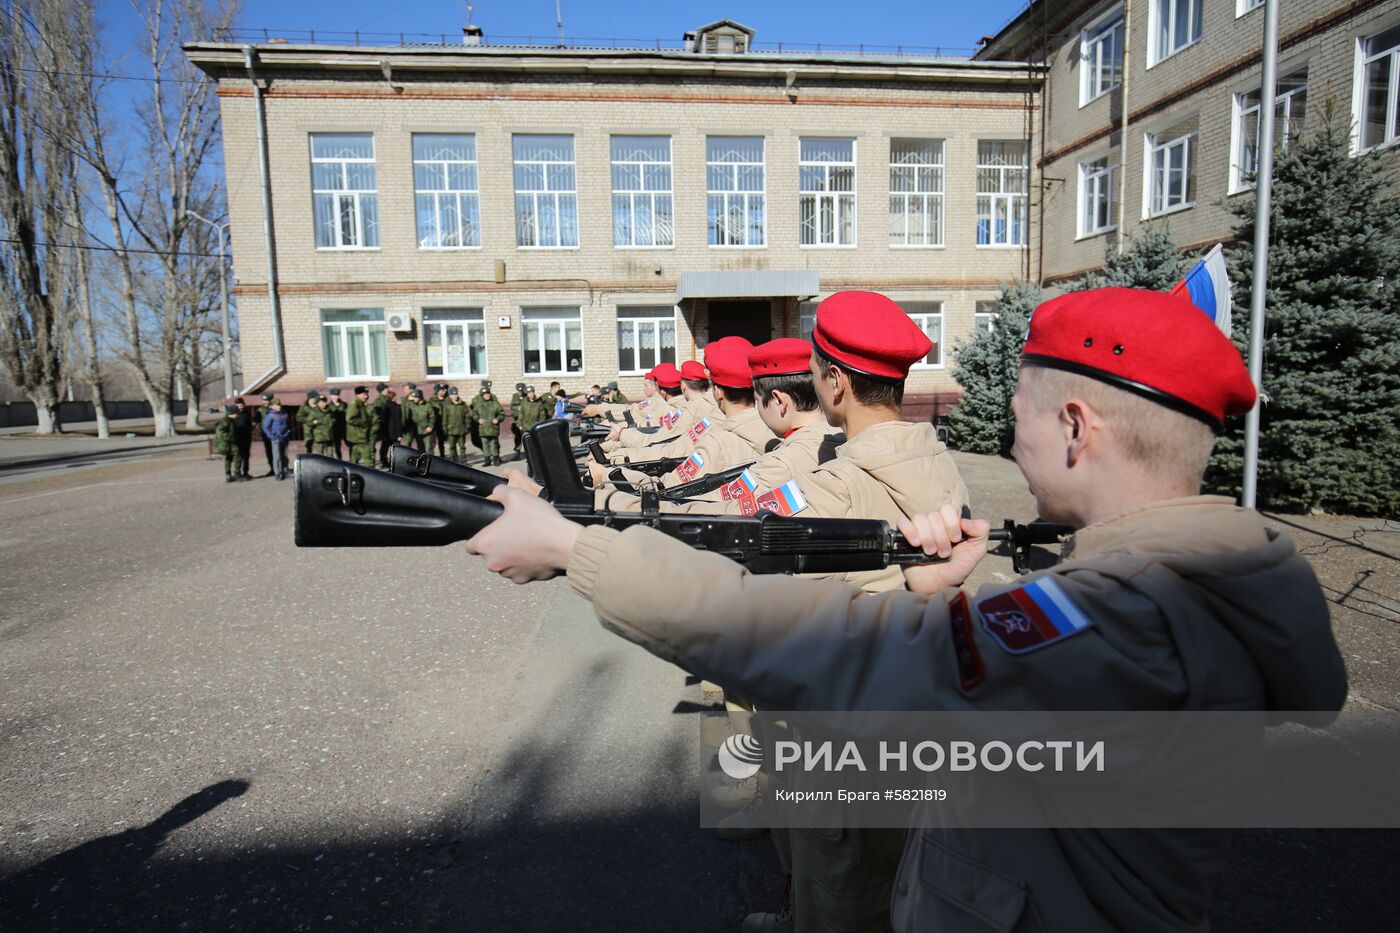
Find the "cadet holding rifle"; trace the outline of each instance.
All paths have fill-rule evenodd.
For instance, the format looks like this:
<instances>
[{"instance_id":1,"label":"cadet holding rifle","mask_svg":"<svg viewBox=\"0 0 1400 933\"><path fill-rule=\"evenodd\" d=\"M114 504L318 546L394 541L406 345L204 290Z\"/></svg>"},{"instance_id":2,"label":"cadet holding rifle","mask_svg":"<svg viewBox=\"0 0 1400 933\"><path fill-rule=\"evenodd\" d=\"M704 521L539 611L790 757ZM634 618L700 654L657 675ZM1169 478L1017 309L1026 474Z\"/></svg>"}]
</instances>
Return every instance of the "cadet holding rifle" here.
<instances>
[{"instance_id":1,"label":"cadet holding rifle","mask_svg":"<svg viewBox=\"0 0 1400 933\"><path fill-rule=\"evenodd\" d=\"M904 536L944 562L905 570L910 589L865 595L845 582L755 576L717 555L698 554L649 528L579 527L543 501L517 490L496 489L505 514L467 543L493 569L520 583L564 573L610 630L768 710L1339 710L1346 697L1346 676L1318 581L1291 541L1227 498L1198 495L1204 468L1224 418L1250 410L1256 395L1236 347L1197 308L1170 295L1111 287L1061 296L1040 306L1032 315L1013 406L1017 429L1013 452L1043 518L1080 529L1066 544L1063 563L1015 582L986 584L973 595L958 588L986 553L987 523L964 518L951 506L900 520ZM911 829L890 901L892 927L902 931L1000 928L1011 932L1205 929L1212 874L1226 857L1229 830L975 830ZM1054 626L1003 624L1011 611L1063 620ZM780 918L753 918L749 928L782 929ZM637 587L642 576L668 581L665 588Z\"/></svg>"}]
</instances>

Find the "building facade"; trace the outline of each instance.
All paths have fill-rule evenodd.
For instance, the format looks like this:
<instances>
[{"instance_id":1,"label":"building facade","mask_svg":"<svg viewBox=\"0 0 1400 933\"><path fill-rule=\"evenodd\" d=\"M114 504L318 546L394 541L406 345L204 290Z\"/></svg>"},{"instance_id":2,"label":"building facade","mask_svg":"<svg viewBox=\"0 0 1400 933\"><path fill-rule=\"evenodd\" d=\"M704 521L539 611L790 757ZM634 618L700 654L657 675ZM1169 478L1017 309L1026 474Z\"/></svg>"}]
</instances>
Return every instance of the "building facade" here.
<instances>
[{"instance_id":1,"label":"building facade","mask_svg":"<svg viewBox=\"0 0 1400 933\"><path fill-rule=\"evenodd\" d=\"M1050 286L1100 266L1119 236L1149 226L1166 226L1180 248L1192 252L1229 237L1236 222L1227 205L1251 191L1257 162L1264 0L1038 0L979 49L978 60L1021 60L1045 65L1044 108L1034 154L1045 188L1036 210L1041 240L1035 244L1044 282ZM1393 160L1397 151L1397 80L1400 75L1400 0L1289 0L1280 4L1275 140L1284 145L1310 122L1333 118L1350 126L1355 150L1385 147ZM1122 117L1128 115L1125 147Z\"/></svg>"},{"instance_id":2,"label":"building facade","mask_svg":"<svg viewBox=\"0 0 1400 933\"><path fill-rule=\"evenodd\" d=\"M506 393L520 380L544 388L552 379L575 391L616 378L630 395L656 361L696 358L710 339L738 333L754 341L809 333L815 302L839 289L864 288L889 294L922 325L937 347L910 377L912 397L956 392L949 361L953 343L992 321L986 307L1006 280L1037 277L1032 130L1038 126L1040 68L1025 63L752 51L752 31L724 20L689 35L685 50L584 50L484 45L376 48L282 44L192 43L187 56L219 83L244 371L284 394L327 384L442 381L472 387L487 377ZM271 212L265 219L258 138L258 103L266 126ZM279 324L286 371L274 371ZM269 290L268 238L275 248L275 281Z\"/></svg>"}]
</instances>

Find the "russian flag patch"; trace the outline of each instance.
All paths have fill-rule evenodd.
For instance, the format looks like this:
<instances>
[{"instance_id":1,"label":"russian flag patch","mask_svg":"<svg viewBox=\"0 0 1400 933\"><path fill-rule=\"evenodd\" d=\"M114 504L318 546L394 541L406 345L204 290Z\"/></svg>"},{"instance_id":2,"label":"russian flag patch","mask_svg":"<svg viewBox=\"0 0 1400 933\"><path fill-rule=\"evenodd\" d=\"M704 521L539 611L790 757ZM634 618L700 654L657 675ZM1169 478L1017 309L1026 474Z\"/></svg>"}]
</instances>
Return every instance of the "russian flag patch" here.
<instances>
[{"instance_id":1,"label":"russian flag patch","mask_svg":"<svg viewBox=\"0 0 1400 933\"><path fill-rule=\"evenodd\" d=\"M1094 622L1075 606L1052 575L1045 575L1025 585L979 601L975 606L983 628L1007 653L1022 654L1036 650L1079 633L1092 626Z\"/></svg>"},{"instance_id":2,"label":"russian flag patch","mask_svg":"<svg viewBox=\"0 0 1400 933\"><path fill-rule=\"evenodd\" d=\"M704 435L711 425L710 418L703 418L688 430L688 435L692 443L698 442L700 438Z\"/></svg>"},{"instance_id":3,"label":"russian flag patch","mask_svg":"<svg viewBox=\"0 0 1400 933\"><path fill-rule=\"evenodd\" d=\"M663 428L668 430L676 424L683 415L679 410L672 408L662 415L661 422Z\"/></svg>"},{"instance_id":4,"label":"russian flag patch","mask_svg":"<svg viewBox=\"0 0 1400 933\"><path fill-rule=\"evenodd\" d=\"M756 488L756 481L750 471L746 469L734 480L721 488L721 498L726 501L753 495Z\"/></svg>"},{"instance_id":5,"label":"russian flag patch","mask_svg":"<svg viewBox=\"0 0 1400 933\"><path fill-rule=\"evenodd\" d=\"M676 467L675 471L679 479L683 482L689 482L695 478L704 464L704 458L701 452L697 450L691 454L688 458Z\"/></svg>"},{"instance_id":6,"label":"russian flag patch","mask_svg":"<svg viewBox=\"0 0 1400 933\"><path fill-rule=\"evenodd\" d=\"M758 498L756 502L758 509L770 511L786 516L792 516L807 508L807 502L801 492L796 480L791 480Z\"/></svg>"}]
</instances>

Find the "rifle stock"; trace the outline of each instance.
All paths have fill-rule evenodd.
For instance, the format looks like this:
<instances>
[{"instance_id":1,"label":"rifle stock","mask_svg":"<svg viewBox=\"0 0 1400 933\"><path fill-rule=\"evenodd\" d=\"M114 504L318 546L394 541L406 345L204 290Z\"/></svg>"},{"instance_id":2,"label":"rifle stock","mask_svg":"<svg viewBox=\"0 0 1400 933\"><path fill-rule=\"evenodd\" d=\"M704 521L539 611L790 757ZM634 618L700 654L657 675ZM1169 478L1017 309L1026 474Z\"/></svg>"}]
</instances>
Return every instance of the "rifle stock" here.
<instances>
[{"instance_id":1,"label":"rifle stock","mask_svg":"<svg viewBox=\"0 0 1400 933\"><path fill-rule=\"evenodd\" d=\"M498 486L507 484L504 478L488 472L479 470L402 445L395 445L391 448L389 458L390 470L394 475L420 479L476 495L485 496Z\"/></svg>"}]
</instances>

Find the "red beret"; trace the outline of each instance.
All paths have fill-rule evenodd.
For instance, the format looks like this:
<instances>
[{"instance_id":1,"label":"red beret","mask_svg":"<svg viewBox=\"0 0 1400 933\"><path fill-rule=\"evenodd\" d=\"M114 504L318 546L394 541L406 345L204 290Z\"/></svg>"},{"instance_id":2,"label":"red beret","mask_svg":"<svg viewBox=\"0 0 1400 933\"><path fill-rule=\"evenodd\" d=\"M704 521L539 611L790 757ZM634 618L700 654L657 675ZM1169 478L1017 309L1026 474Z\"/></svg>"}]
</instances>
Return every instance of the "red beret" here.
<instances>
[{"instance_id":1,"label":"red beret","mask_svg":"<svg viewBox=\"0 0 1400 933\"><path fill-rule=\"evenodd\" d=\"M825 356L854 371L886 380L904 380L911 365L926 357L933 345L926 335L900 307L887 297L873 292L843 290L827 298L818 305L812 341Z\"/></svg>"},{"instance_id":2,"label":"red beret","mask_svg":"<svg viewBox=\"0 0 1400 933\"><path fill-rule=\"evenodd\" d=\"M810 363L812 346L810 342L796 338L780 338L757 346L749 353L748 360L752 376L757 377L810 373Z\"/></svg>"},{"instance_id":3,"label":"red beret","mask_svg":"<svg viewBox=\"0 0 1400 933\"><path fill-rule=\"evenodd\" d=\"M1032 314L1022 360L1091 377L1142 396L1219 428L1226 416L1250 411L1257 395L1240 353L1209 317L1188 301L1155 291L1125 288L1104 288L1063 295L1039 305Z\"/></svg>"},{"instance_id":4,"label":"red beret","mask_svg":"<svg viewBox=\"0 0 1400 933\"><path fill-rule=\"evenodd\" d=\"M681 382L681 374L674 364L666 361L657 365L648 376L658 383L658 385L668 388L677 388Z\"/></svg>"},{"instance_id":5,"label":"red beret","mask_svg":"<svg viewBox=\"0 0 1400 933\"><path fill-rule=\"evenodd\" d=\"M747 357L754 346L746 339L736 336L729 336L710 343L706 346L704 354L706 367L709 371L711 381L716 384L732 388L749 388L752 384L752 378Z\"/></svg>"},{"instance_id":6,"label":"red beret","mask_svg":"<svg viewBox=\"0 0 1400 933\"><path fill-rule=\"evenodd\" d=\"M704 367L698 362L693 360L689 360L682 363L679 370L681 377L686 380L699 381L708 380L709 377Z\"/></svg>"}]
</instances>

